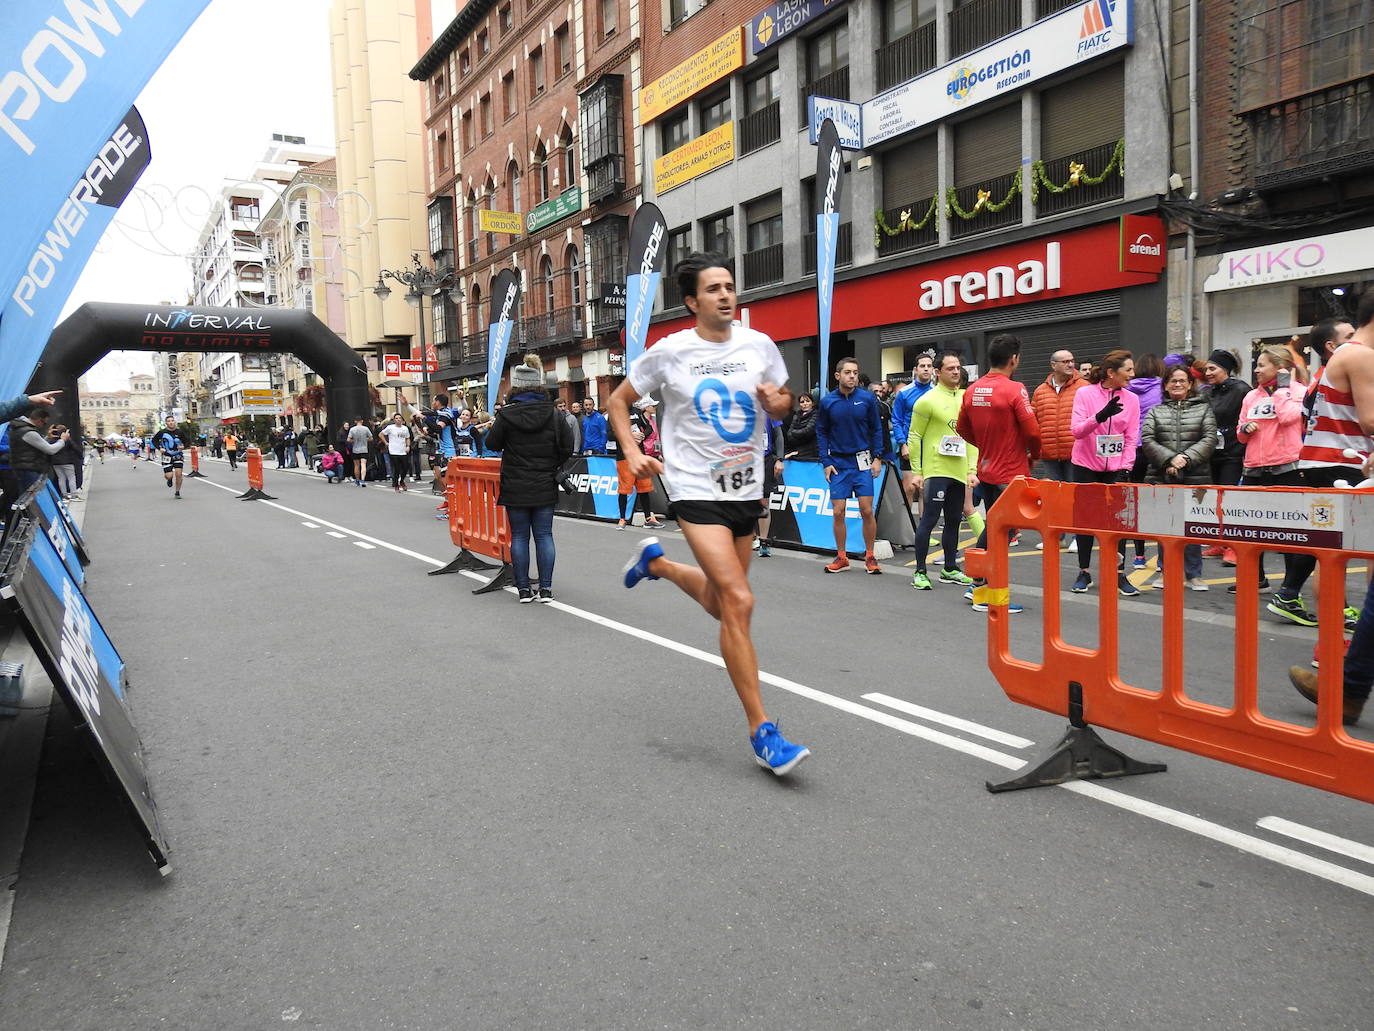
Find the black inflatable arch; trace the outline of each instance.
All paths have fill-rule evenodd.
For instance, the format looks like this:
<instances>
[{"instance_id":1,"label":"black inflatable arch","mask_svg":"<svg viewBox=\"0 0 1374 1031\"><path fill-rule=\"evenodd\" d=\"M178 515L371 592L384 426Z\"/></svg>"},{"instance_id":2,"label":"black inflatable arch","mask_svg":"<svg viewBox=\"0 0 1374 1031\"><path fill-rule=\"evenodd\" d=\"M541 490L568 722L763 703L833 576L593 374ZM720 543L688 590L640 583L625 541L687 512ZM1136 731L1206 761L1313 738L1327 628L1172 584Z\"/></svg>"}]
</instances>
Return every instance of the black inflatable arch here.
<instances>
[{"instance_id":1,"label":"black inflatable arch","mask_svg":"<svg viewBox=\"0 0 1374 1031\"><path fill-rule=\"evenodd\" d=\"M282 353L293 354L323 378L326 394L326 414L315 421L328 427L371 415L366 368L360 355L309 311L291 309L186 307L95 302L84 304L54 329L29 383L28 393L58 388L64 391L55 407L54 420L74 427L81 424L77 380L110 351Z\"/></svg>"}]
</instances>

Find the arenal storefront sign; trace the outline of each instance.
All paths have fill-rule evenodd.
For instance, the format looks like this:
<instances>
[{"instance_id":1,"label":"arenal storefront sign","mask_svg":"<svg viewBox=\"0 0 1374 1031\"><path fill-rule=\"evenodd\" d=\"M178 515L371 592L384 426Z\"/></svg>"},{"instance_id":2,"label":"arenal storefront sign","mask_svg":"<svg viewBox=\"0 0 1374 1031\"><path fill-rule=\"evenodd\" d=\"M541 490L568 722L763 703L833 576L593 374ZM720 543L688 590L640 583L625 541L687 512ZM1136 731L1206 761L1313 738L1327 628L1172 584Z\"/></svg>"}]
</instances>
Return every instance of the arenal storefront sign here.
<instances>
[{"instance_id":1,"label":"arenal storefront sign","mask_svg":"<svg viewBox=\"0 0 1374 1031\"><path fill-rule=\"evenodd\" d=\"M748 29L751 53L755 56L834 7L838 7L845 0L779 0L763 10L750 21Z\"/></svg>"},{"instance_id":2,"label":"arenal storefront sign","mask_svg":"<svg viewBox=\"0 0 1374 1031\"><path fill-rule=\"evenodd\" d=\"M1374 268L1374 251L1371 247L1370 230L1356 230L1222 253L1218 270L1205 280L1204 292L1214 292L1349 272L1363 271Z\"/></svg>"},{"instance_id":3,"label":"arenal storefront sign","mask_svg":"<svg viewBox=\"0 0 1374 1031\"><path fill-rule=\"evenodd\" d=\"M581 210L582 204L580 187L572 187L562 193L559 197L543 202L530 211L525 219L527 232L532 233L545 226L560 220Z\"/></svg>"},{"instance_id":4,"label":"arenal storefront sign","mask_svg":"<svg viewBox=\"0 0 1374 1031\"><path fill-rule=\"evenodd\" d=\"M1118 219L1079 229L837 282L832 307L832 331L839 332L996 308L1007 308L1008 325L1013 324L1015 305L1154 283L1164 269L1164 254L1148 255L1154 263L1150 270L1136 271L1124 266L1123 239L1137 239L1144 233L1164 242L1164 225L1157 216L1130 216L1130 225ZM814 290L802 290L749 302L750 325L779 341L816 336L818 330ZM691 323L685 318L653 324L649 339L656 340Z\"/></svg>"},{"instance_id":5,"label":"arenal storefront sign","mask_svg":"<svg viewBox=\"0 0 1374 1031\"><path fill-rule=\"evenodd\" d=\"M1132 0L1089 0L1057 13L970 54L891 89L863 103L863 143L866 148L941 120L968 108L999 97L1133 42Z\"/></svg>"}]
</instances>

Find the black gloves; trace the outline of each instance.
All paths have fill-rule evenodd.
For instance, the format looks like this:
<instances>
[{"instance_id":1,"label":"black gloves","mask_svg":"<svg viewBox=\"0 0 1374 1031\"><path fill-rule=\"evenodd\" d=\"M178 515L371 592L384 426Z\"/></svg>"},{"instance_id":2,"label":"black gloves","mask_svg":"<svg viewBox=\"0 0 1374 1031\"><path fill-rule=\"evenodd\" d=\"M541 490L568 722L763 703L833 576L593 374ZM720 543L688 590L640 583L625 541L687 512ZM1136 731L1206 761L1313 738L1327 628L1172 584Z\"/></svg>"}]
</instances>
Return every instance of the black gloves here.
<instances>
[{"instance_id":1,"label":"black gloves","mask_svg":"<svg viewBox=\"0 0 1374 1031\"><path fill-rule=\"evenodd\" d=\"M1100 424L1105 422L1114 416L1121 413L1123 408L1119 395L1113 395L1108 402L1095 416L1096 422Z\"/></svg>"}]
</instances>

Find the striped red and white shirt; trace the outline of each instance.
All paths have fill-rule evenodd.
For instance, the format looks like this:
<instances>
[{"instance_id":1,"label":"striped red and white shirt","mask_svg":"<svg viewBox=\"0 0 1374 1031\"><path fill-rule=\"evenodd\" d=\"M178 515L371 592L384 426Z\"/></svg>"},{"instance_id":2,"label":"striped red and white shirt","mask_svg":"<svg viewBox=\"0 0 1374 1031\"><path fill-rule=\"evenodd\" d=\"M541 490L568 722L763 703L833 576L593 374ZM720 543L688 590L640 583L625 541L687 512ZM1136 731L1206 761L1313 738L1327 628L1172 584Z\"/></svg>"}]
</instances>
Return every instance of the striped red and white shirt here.
<instances>
[{"instance_id":1,"label":"striped red and white shirt","mask_svg":"<svg viewBox=\"0 0 1374 1031\"><path fill-rule=\"evenodd\" d=\"M1325 378L1325 367L1309 398L1311 404L1306 433L1298 464L1300 469L1306 469L1337 466L1350 467L1358 471L1363 459L1352 459L1343 453L1348 448L1363 456L1374 452L1374 441L1362 429L1352 392L1336 390ZM1349 343L1340 346L1353 346Z\"/></svg>"}]
</instances>

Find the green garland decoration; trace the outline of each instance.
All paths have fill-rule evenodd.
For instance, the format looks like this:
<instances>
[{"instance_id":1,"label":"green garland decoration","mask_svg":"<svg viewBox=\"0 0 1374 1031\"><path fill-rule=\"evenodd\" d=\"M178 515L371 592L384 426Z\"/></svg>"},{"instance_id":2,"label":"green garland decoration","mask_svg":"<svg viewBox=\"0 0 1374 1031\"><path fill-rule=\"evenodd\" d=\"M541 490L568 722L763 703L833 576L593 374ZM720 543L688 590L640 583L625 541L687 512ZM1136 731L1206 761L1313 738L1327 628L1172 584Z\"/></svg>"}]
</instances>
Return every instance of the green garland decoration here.
<instances>
[{"instance_id":1,"label":"green garland decoration","mask_svg":"<svg viewBox=\"0 0 1374 1031\"><path fill-rule=\"evenodd\" d=\"M1117 141L1109 162L1100 175L1094 176L1087 173L1083 165L1075 162L1070 162L1070 177L1064 184L1056 184L1048 178L1045 162L1037 159L1032 166L1032 202L1037 203L1041 187L1053 194L1061 194L1078 185L1096 186L1101 184L1115 172L1124 178L1124 157L1125 141L1123 137Z\"/></svg>"},{"instance_id":2,"label":"green garland decoration","mask_svg":"<svg viewBox=\"0 0 1374 1031\"><path fill-rule=\"evenodd\" d=\"M1070 178L1061 184L1056 184L1049 178L1045 161L1037 159L1032 163L1031 203L1037 203L1042 188L1053 194L1061 194L1079 185L1096 186L1102 184L1114 173L1124 178L1124 161L1125 139L1118 139L1108 163L1099 175L1090 175L1082 164L1070 161ZM979 190L978 201L971 210L964 210L958 202L957 189L951 186L946 192L947 216L956 216L968 222L984 212L995 214L1003 210L1021 194L1023 183L1022 172L1019 168L1007 193L1001 201L993 201L987 191ZM883 234L890 237L906 231L923 229L935 214L939 205L936 196L919 222L912 220L912 209L902 210L896 227L887 226L884 212L880 209L875 212L875 247L881 247Z\"/></svg>"},{"instance_id":3,"label":"green garland decoration","mask_svg":"<svg viewBox=\"0 0 1374 1031\"><path fill-rule=\"evenodd\" d=\"M965 211L960 205L957 198L957 188L951 186L947 191L947 204L950 214L955 215L968 222L982 212L997 213L1003 210L1020 195L1022 188L1022 172L1018 167L1008 192L1000 202L992 201L989 191L979 190L978 201L971 211Z\"/></svg>"},{"instance_id":4,"label":"green garland decoration","mask_svg":"<svg viewBox=\"0 0 1374 1031\"><path fill-rule=\"evenodd\" d=\"M902 232L920 230L928 224L938 209L938 198L932 198L929 208L919 222L912 220L912 210L908 208L900 212L900 217L896 227L890 227L886 224L884 211L880 209L875 212L875 247L880 247L883 233L890 238Z\"/></svg>"}]
</instances>

